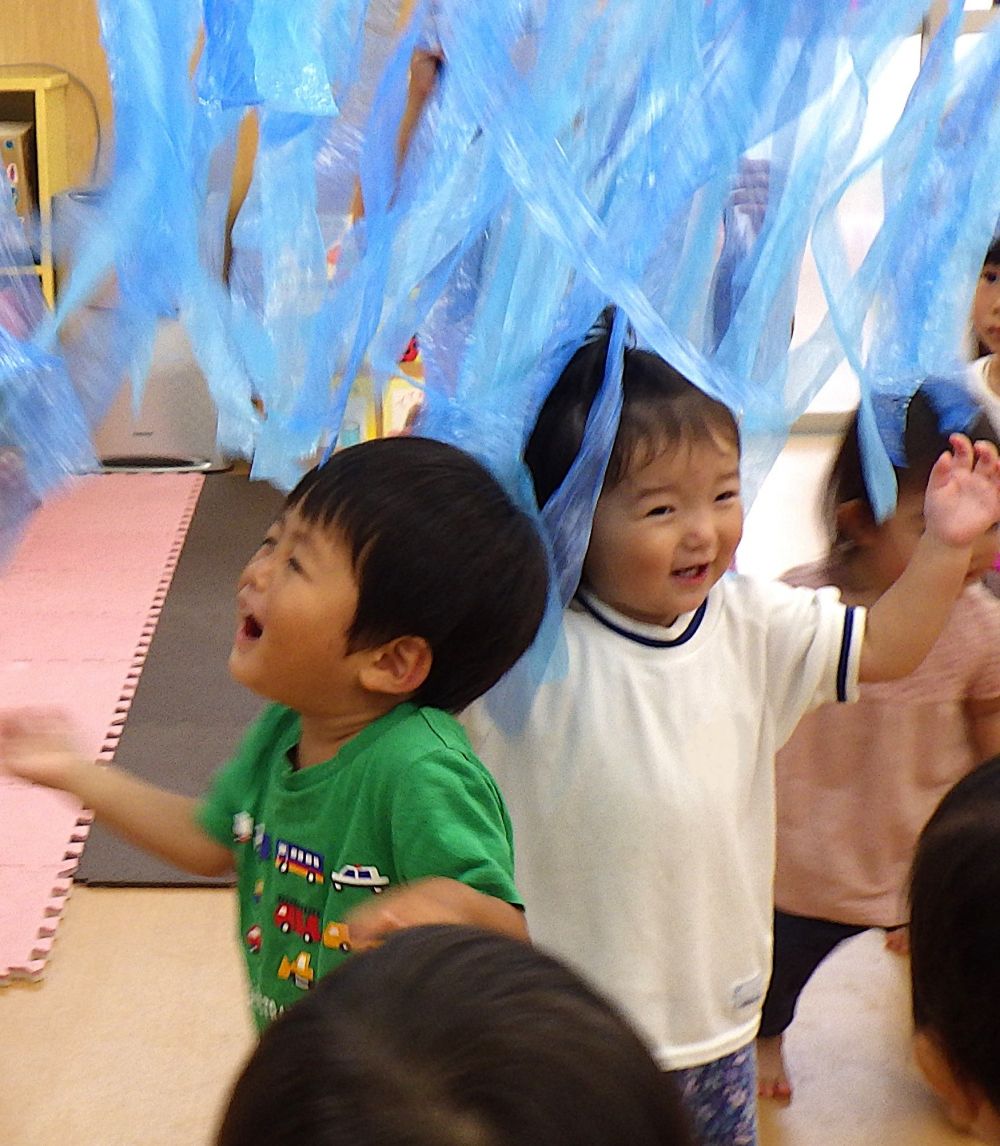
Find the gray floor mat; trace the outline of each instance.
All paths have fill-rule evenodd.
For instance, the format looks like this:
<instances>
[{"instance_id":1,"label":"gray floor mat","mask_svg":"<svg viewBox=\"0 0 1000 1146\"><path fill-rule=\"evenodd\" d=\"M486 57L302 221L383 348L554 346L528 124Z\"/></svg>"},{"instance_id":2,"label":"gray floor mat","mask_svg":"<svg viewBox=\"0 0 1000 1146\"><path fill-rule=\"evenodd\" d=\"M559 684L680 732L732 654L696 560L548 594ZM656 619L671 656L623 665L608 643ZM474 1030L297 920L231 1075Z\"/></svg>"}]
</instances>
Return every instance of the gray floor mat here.
<instances>
[{"instance_id":1,"label":"gray floor mat","mask_svg":"<svg viewBox=\"0 0 1000 1146\"><path fill-rule=\"evenodd\" d=\"M235 588L237 575L281 508L284 497L270 486L234 473L207 474L116 752L115 763L146 780L192 796L204 791L213 772L230 757L247 724L262 709L262 700L230 679L226 665L235 629ZM91 885L216 885L227 881L186 874L130 845L102 828L98 819L91 829L75 879Z\"/></svg>"}]
</instances>

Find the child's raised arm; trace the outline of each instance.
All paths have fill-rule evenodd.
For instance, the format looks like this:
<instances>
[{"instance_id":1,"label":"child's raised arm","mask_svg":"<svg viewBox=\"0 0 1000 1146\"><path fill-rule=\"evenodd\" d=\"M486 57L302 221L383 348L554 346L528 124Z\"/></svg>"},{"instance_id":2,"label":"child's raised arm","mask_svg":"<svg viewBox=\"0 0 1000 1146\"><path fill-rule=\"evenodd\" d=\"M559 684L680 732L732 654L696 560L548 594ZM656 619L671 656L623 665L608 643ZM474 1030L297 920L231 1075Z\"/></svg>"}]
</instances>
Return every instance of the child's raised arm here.
<instances>
[{"instance_id":1,"label":"child's raised arm","mask_svg":"<svg viewBox=\"0 0 1000 1146\"><path fill-rule=\"evenodd\" d=\"M83 757L73 745L69 721L60 713L49 710L24 710L0 715L0 767L25 780L71 793L113 830L128 841L171 862L182 869L204 875L220 875L233 869L232 853L207 835L196 820L196 800L145 783L118 769Z\"/></svg>"},{"instance_id":2,"label":"child's raised arm","mask_svg":"<svg viewBox=\"0 0 1000 1146\"><path fill-rule=\"evenodd\" d=\"M859 676L865 682L896 679L915 670L933 646L968 575L972 544L1000 519L1000 459L993 443L978 441L973 445L965 435L955 434L949 438L953 452L941 454L930 475L924 502L925 529L912 558L896 582L871 606L867 618Z\"/></svg>"}]
</instances>

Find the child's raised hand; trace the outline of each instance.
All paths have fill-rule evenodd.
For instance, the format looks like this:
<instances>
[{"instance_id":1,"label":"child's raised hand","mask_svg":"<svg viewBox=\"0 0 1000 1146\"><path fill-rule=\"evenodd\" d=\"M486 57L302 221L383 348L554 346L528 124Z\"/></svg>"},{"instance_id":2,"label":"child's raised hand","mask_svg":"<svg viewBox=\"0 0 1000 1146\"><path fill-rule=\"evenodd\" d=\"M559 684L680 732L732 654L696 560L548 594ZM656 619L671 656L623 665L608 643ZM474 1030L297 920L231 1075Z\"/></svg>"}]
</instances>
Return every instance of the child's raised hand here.
<instances>
[{"instance_id":1,"label":"child's raised hand","mask_svg":"<svg viewBox=\"0 0 1000 1146\"><path fill-rule=\"evenodd\" d=\"M988 441L978 441L974 444L964 434L952 434L950 438L951 452L944 452L933 467L926 489L924 511L926 531L944 544L960 548L969 546L988 529L1000 520L1000 458L996 447Z\"/></svg>"},{"instance_id":2,"label":"child's raised hand","mask_svg":"<svg viewBox=\"0 0 1000 1146\"><path fill-rule=\"evenodd\" d=\"M59 789L68 789L72 782L72 772L85 762L73 743L71 723L64 713L48 709L24 709L0 714L0 767L12 774L28 781Z\"/></svg>"}]
</instances>

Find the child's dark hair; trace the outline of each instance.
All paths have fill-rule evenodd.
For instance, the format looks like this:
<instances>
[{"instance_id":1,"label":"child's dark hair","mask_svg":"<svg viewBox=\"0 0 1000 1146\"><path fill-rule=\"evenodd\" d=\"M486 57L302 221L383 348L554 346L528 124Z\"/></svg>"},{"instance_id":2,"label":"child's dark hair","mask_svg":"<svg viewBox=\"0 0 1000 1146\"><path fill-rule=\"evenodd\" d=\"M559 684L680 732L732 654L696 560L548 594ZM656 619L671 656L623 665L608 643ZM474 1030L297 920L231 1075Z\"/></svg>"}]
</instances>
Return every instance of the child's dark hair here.
<instances>
[{"instance_id":1,"label":"child's dark hair","mask_svg":"<svg viewBox=\"0 0 1000 1146\"><path fill-rule=\"evenodd\" d=\"M996 234L992 241L984 259L982 273L985 273L987 267L1000 268L1000 234ZM989 347L978 338L973 330L972 335L975 346L975 357L980 358L991 354Z\"/></svg>"},{"instance_id":2,"label":"child's dark hair","mask_svg":"<svg viewBox=\"0 0 1000 1146\"><path fill-rule=\"evenodd\" d=\"M545 608L548 574L545 550L531 517L516 507L497 481L473 457L450 445L416 436L374 440L341 451L303 477L286 501L308 521L338 530L349 546L359 587L357 611L347 636L351 653L406 635L424 637L432 650L432 666L414 701L456 713L489 689L519 658L535 637Z\"/></svg>"},{"instance_id":3,"label":"child's dark hair","mask_svg":"<svg viewBox=\"0 0 1000 1146\"><path fill-rule=\"evenodd\" d=\"M725 405L708 396L656 354L626 345L622 378L622 406L620 422L606 472L604 487L611 490L633 470L651 461L666 448L694 441L732 441L739 449L739 430L733 414ZM586 342L574 353L542 406L524 453L540 508L561 485L580 450L589 413L605 376L613 310L605 310Z\"/></svg>"},{"instance_id":4,"label":"child's dark hair","mask_svg":"<svg viewBox=\"0 0 1000 1146\"><path fill-rule=\"evenodd\" d=\"M974 440L987 440L999 445L997 434L985 414L980 412L967 426L945 428L938 410L923 387L916 391L906 408L902 446L907 465L893 467L899 491L909 493L924 490L934 465L942 453L949 448L949 435L959 430ZM857 413L854 414L832 466L823 495L822 518L827 524L832 545L849 539L840 536L837 523L837 507L853 501L859 501L873 521L875 516L863 471Z\"/></svg>"},{"instance_id":5,"label":"child's dark hair","mask_svg":"<svg viewBox=\"0 0 1000 1146\"><path fill-rule=\"evenodd\" d=\"M524 942L466 927L437 925L397 932L379 949L352 957L270 1025L236 1083L216 1146L300 1146L624 1146L693 1146L671 1079L660 1070L641 1041L611 1007L568 968Z\"/></svg>"},{"instance_id":6,"label":"child's dark hair","mask_svg":"<svg viewBox=\"0 0 1000 1146\"><path fill-rule=\"evenodd\" d=\"M910 893L911 925L910 935L913 1014L916 1027L935 1038L957 1077L980 1088L994 1108L1000 1110L1000 858L1000 757L993 758L957 783L943 799L920 835L911 874Z\"/></svg>"}]
</instances>

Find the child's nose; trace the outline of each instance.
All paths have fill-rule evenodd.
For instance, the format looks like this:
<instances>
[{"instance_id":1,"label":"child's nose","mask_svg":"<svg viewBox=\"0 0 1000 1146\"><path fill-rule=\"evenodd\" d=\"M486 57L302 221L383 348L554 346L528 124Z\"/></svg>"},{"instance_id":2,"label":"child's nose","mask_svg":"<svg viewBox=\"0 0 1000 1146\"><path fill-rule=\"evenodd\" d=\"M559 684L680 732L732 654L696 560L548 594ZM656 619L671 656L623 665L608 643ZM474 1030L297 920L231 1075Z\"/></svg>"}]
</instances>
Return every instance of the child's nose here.
<instances>
[{"instance_id":1,"label":"child's nose","mask_svg":"<svg viewBox=\"0 0 1000 1146\"><path fill-rule=\"evenodd\" d=\"M687 523L687 535L689 544L703 545L710 543L715 534L715 524L710 510L694 510L689 515Z\"/></svg>"},{"instance_id":2,"label":"child's nose","mask_svg":"<svg viewBox=\"0 0 1000 1146\"><path fill-rule=\"evenodd\" d=\"M271 567L270 553L261 552L254 555L243 568L238 580L238 589L246 586L261 589L266 585Z\"/></svg>"}]
</instances>

